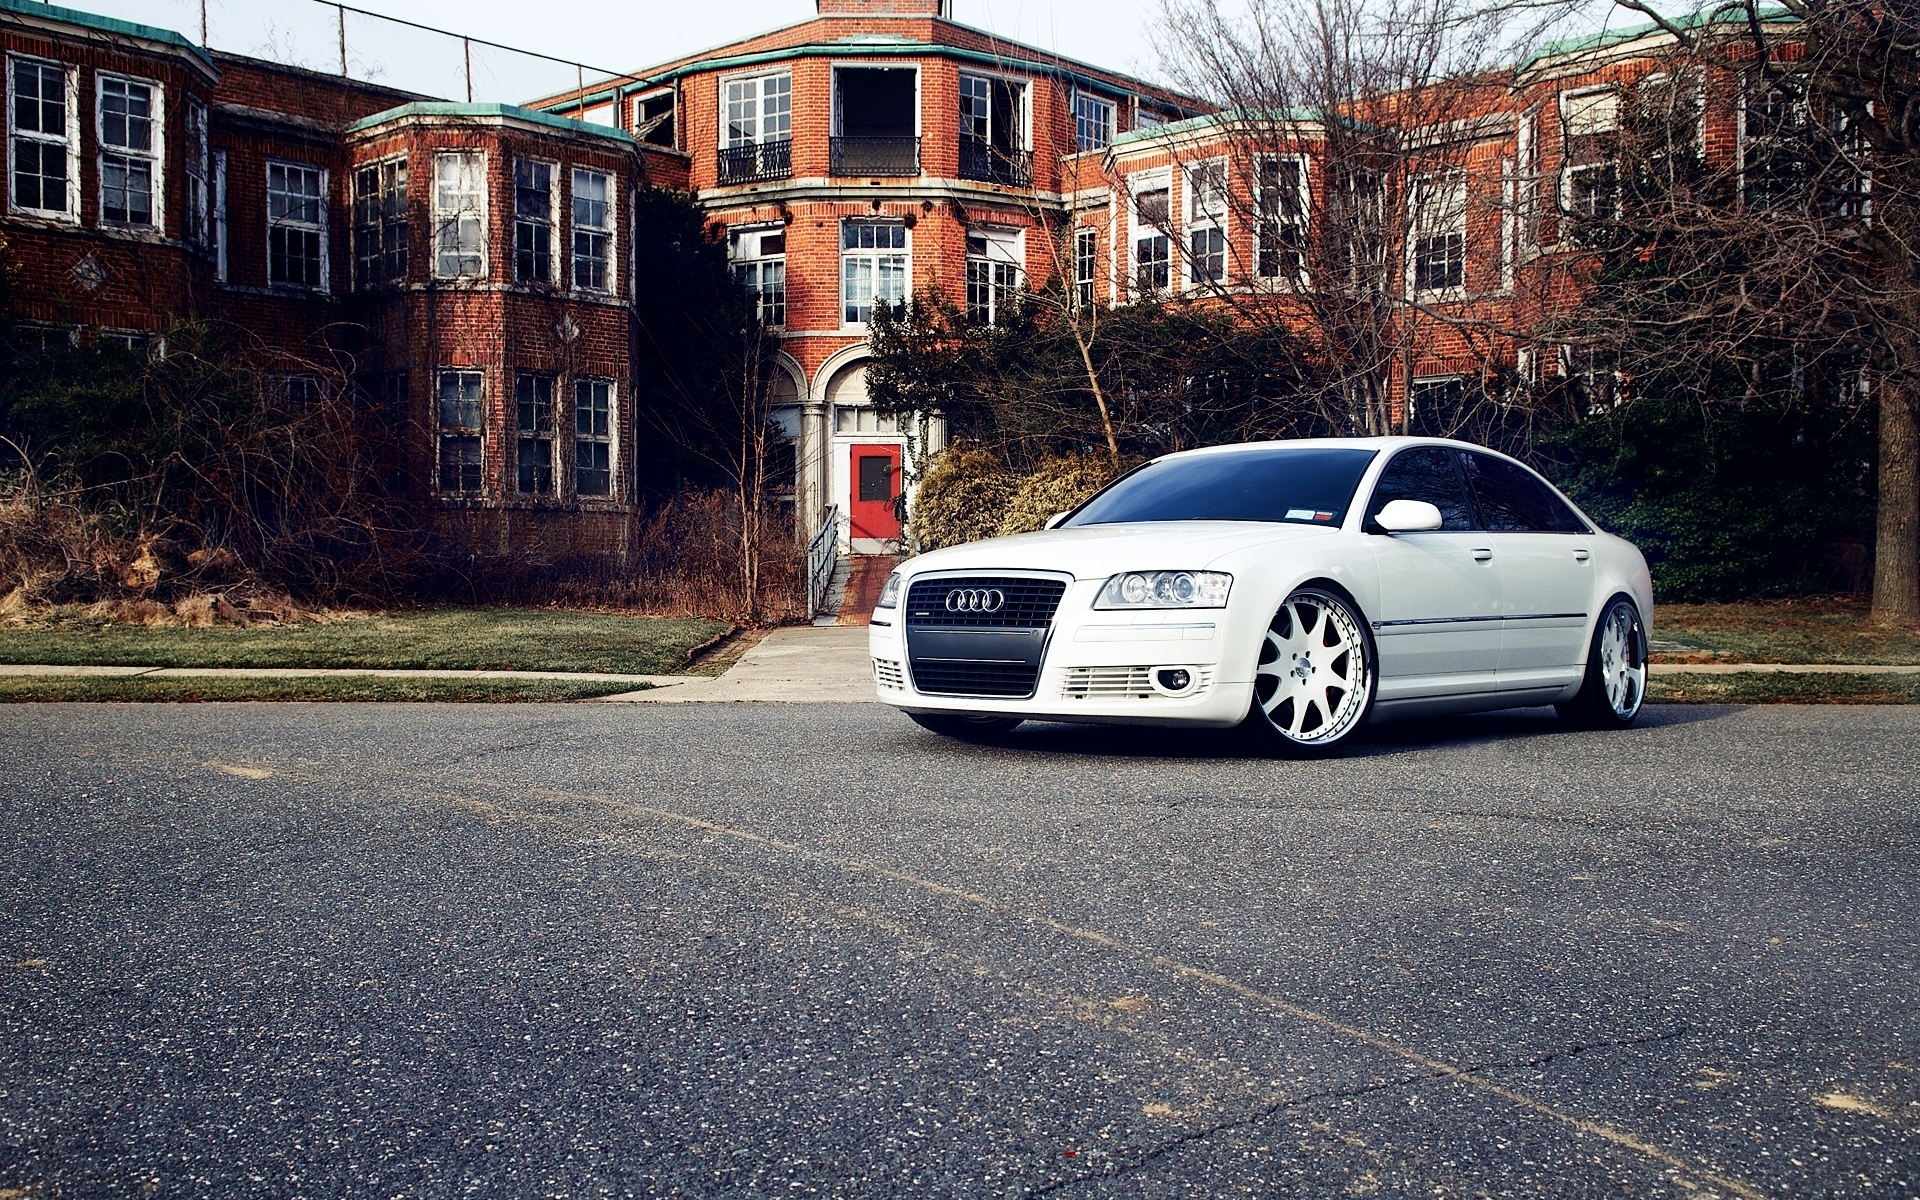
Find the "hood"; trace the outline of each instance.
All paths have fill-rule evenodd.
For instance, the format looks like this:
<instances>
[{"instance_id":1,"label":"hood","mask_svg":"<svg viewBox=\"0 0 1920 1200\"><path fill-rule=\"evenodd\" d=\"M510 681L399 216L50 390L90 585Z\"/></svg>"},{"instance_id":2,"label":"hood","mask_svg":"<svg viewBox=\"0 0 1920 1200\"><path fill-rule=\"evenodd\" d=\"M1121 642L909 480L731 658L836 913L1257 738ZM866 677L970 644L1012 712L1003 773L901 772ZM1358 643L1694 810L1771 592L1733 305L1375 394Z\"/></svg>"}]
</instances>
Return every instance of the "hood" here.
<instances>
[{"instance_id":1,"label":"hood","mask_svg":"<svg viewBox=\"0 0 1920 1200\"><path fill-rule=\"evenodd\" d=\"M915 576L929 571L1029 569L1071 572L1076 579L1105 578L1120 570L1204 570L1226 555L1261 546L1271 546L1337 534L1336 528L1280 523L1223 521L1183 521L1104 524L994 538L930 552L904 562L903 567Z\"/></svg>"}]
</instances>

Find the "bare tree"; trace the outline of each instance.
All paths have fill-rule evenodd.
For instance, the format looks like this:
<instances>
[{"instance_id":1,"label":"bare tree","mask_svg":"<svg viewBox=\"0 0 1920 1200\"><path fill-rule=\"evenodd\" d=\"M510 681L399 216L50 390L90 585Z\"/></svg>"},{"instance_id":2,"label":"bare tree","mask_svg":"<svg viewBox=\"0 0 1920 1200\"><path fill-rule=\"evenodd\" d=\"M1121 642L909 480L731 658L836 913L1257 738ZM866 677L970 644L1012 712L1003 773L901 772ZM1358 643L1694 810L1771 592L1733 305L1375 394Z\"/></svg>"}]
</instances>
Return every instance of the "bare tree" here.
<instances>
[{"instance_id":1,"label":"bare tree","mask_svg":"<svg viewBox=\"0 0 1920 1200\"><path fill-rule=\"evenodd\" d=\"M1633 375L1700 390L1703 399L1738 404L1750 393L1776 387L1822 391L1826 405L1861 407L1878 424L1877 525L1872 614L1879 623L1920 624L1920 434L1916 430L1916 399L1920 399L1920 209L1920 11L1872 0L1743 0L1691 18L1669 19L1644 0L1612 0L1671 35L1670 61L1656 64L1618 98L1624 120L1595 155L1615 174L1563 216L1587 255L1576 283L1585 300L1552 333L1627 359ZM1730 370L1745 381L1739 393L1715 397L1704 379ZM1739 132L1732 151L1707 147L1703 130Z\"/></svg>"}]
</instances>

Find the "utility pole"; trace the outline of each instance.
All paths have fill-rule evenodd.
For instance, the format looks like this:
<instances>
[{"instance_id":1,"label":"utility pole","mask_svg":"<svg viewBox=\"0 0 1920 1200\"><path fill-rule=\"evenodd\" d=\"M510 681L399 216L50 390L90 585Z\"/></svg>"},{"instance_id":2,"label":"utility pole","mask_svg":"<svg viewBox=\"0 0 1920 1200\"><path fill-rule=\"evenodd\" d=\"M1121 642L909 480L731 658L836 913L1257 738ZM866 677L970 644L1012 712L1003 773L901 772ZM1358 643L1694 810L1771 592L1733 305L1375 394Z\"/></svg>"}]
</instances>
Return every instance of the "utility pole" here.
<instances>
[{"instance_id":1,"label":"utility pole","mask_svg":"<svg viewBox=\"0 0 1920 1200\"><path fill-rule=\"evenodd\" d=\"M463 53L465 65L466 89L466 101L471 104L473 97L471 61L471 39L463 36Z\"/></svg>"},{"instance_id":2,"label":"utility pole","mask_svg":"<svg viewBox=\"0 0 1920 1200\"><path fill-rule=\"evenodd\" d=\"M338 19L340 73L344 80L348 75L348 64L345 19L345 6L336 4Z\"/></svg>"}]
</instances>

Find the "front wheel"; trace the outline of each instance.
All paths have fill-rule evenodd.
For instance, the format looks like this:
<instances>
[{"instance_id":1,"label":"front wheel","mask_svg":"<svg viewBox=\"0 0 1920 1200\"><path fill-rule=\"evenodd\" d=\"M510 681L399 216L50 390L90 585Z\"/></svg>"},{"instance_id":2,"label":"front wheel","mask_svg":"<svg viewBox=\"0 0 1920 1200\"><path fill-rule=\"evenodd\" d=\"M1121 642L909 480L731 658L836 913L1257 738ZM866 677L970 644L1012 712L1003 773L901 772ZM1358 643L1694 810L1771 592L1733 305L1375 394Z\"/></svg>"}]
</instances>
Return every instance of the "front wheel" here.
<instances>
[{"instance_id":1,"label":"front wheel","mask_svg":"<svg viewBox=\"0 0 1920 1200\"><path fill-rule=\"evenodd\" d=\"M1270 748L1293 754L1324 753L1344 743L1363 725L1373 703L1377 683L1373 643L1364 620L1349 600L1327 589L1308 587L1292 592L1273 617L1261 645L1252 703L1246 722L1247 729Z\"/></svg>"},{"instance_id":2,"label":"front wheel","mask_svg":"<svg viewBox=\"0 0 1920 1200\"><path fill-rule=\"evenodd\" d=\"M949 714L934 714L908 713L910 719L923 728L940 735L970 742L990 741L1006 735L1023 723L1022 718Z\"/></svg>"},{"instance_id":3,"label":"front wheel","mask_svg":"<svg viewBox=\"0 0 1920 1200\"><path fill-rule=\"evenodd\" d=\"M1564 721L1587 728L1621 729L1633 723L1643 702L1648 671L1646 637L1637 606L1627 596L1616 596L1609 602L1592 636L1583 684L1573 699L1556 707Z\"/></svg>"}]
</instances>

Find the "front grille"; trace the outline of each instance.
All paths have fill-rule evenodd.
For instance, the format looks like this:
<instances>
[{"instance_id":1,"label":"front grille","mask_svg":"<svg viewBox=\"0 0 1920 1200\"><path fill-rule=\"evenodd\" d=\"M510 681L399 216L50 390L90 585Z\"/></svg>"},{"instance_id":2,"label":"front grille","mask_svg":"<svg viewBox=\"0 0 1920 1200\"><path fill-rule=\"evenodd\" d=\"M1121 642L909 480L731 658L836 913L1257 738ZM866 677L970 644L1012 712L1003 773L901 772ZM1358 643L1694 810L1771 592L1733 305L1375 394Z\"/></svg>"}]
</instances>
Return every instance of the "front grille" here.
<instances>
[{"instance_id":1,"label":"front grille","mask_svg":"<svg viewBox=\"0 0 1920 1200\"><path fill-rule=\"evenodd\" d=\"M972 662L957 660L913 661L912 668L916 689L922 693L961 696L1026 697L1034 691L1039 671L1038 665L1008 662Z\"/></svg>"},{"instance_id":2,"label":"front grille","mask_svg":"<svg viewBox=\"0 0 1920 1200\"><path fill-rule=\"evenodd\" d=\"M879 686L893 690L904 690L905 679L901 664L897 661L876 658L872 660L876 682Z\"/></svg>"},{"instance_id":3,"label":"front grille","mask_svg":"<svg viewBox=\"0 0 1920 1200\"><path fill-rule=\"evenodd\" d=\"M1117 666L1113 667L1069 667L1062 689L1062 698L1107 700L1152 699L1163 695L1152 686L1151 675L1157 668L1141 666ZM1207 667L1184 667L1195 677L1192 686L1180 698L1188 698L1204 692L1211 682L1212 669Z\"/></svg>"},{"instance_id":4,"label":"front grille","mask_svg":"<svg viewBox=\"0 0 1920 1200\"><path fill-rule=\"evenodd\" d=\"M915 581L909 590L906 608L908 628L942 627L949 628L1044 628L1050 623L1067 587L1065 581L1019 577L967 576ZM993 612L951 612L946 609L946 595L954 589L993 589L1004 594L1004 606Z\"/></svg>"}]
</instances>

